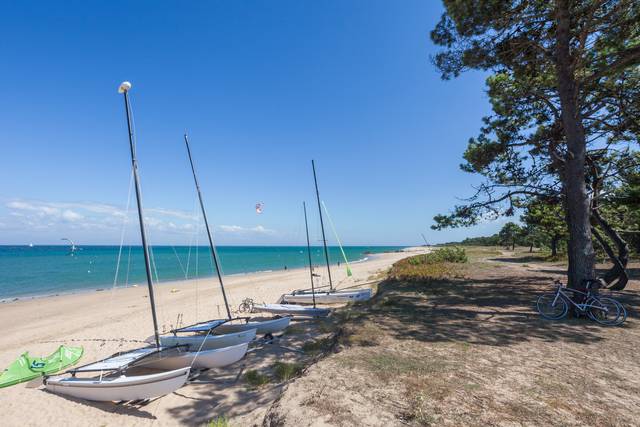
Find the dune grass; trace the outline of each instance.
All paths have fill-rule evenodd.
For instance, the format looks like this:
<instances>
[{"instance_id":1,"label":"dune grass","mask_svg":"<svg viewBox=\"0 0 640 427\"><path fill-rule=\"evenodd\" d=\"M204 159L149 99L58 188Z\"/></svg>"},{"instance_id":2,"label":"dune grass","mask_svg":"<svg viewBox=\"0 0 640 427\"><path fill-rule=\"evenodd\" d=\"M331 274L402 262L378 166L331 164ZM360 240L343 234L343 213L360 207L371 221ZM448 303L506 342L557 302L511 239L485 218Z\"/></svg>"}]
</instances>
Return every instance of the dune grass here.
<instances>
[{"instance_id":1,"label":"dune grass","mask_svg":"<svg viewBox=\"0 0 640 427\"><path fill-rule=\"evenodd\" d=\"M227 418L223 415L224 416L218 416L211 420L207 423L207 427L227 427L229 426L229 422Z\"/></svg>"},{"instance_id":2,"label":"dune grass","mask_svg":"<svg viewBox=\"0 0 640 427\"><path fill-rule=\"evenodd\" d=\"M302 371L303 367L300 363L296 363L276 362L273 366L274 375L277 380L281 382L287 381L299 375Z\"/></svg>"},{"instance_id":3,"label":"dune grass","mask_svg":"<svg viewBox=\"0 0 640 427\"><path fill-rule=\"evenodd\" d=\"M260 372L256 370L249 370L244 374L244 379L247 384L252 387L259 387L264 385L270 382L269 376Z\"/></svg>"}]
</instances>

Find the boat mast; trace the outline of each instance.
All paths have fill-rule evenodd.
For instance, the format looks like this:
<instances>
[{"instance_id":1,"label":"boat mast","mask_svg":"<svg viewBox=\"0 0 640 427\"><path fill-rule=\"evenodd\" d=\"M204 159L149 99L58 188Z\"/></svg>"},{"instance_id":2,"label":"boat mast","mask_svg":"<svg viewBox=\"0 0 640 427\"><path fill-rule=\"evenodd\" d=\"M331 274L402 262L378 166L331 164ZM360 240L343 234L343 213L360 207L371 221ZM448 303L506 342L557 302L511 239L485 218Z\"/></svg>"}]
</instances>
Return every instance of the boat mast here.
<instances>
[{"instance_id":1,"label":"boat mast","mask_svg":"<svg viewBox=\"0 0 640 427\"><path fill-rule=\"evenodd\" d=\"M187 134L185 132L184 138L192 171L202 213L209 242L212 259L216 270L220 285L229 321L232 319L231 313L225 290L217 253L213 240L212 233L211 233L203 201L199 184L195 170Z\"/></svg>"},{"instance_id":2,"label":"boat mast","mask_svg":"<svg viewBox=\"0 0 640 427\"><path fill-rule=\"evenodd\" d=\"M306 202L303 202L304 217L305 221L305 225L307 244L307 248L309 263L309 268L311 283L313 306L315 309L316 307L315 293L314 284L313 269L312 262L310 244L308 226L306 206Z\"/></svg>"},{"instance_id":3,"label":"boat mast","mask_svg":"<svg viewBox=\"0 0 640 427\"><path fill-rule=\"evenodd\" d=\"M316 173L314 160L312 160L312 165L315 187L319 214L321 227L324 250L327 268L330 287L330 291L333 291L332 281L330 267L327 245L323 221L322 211L321 204L318 187Z\"/></svg>"},{"instance_id":4,"label":"boat mast","mask_svg":"<svg viewBox=\"0 0 640 427\"><path fill-rule=\"evenodd\" d=\"M160 344L158 324L155 303L149 251L147 242L143 216L143 210L141 198L141 192L138 174L136 151L133 138L133 133L128 92L131 88L130 82L123 82L119 87L118 92L124 94L124 99L127 121L129 142L134 180L140 230L143 249L148 289L154 328L154 332L156 347L160 349Z\"/></svg>"}]
</instances>

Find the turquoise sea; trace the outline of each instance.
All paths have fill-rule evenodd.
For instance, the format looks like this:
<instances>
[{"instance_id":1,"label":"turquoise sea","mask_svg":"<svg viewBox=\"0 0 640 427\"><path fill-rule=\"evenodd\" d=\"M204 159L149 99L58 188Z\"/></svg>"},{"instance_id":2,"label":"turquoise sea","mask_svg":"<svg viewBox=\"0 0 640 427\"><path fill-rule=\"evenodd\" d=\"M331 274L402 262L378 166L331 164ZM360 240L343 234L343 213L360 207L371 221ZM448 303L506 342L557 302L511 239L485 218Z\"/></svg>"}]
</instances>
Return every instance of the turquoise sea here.
<instances>
[{"instance_id":1,"label":"turquoise sea","mask_svg":"<svg viewBox=\"0 0 640 427\"><path fill-rule=\"evenodd\" d=\"M117 286L144 283L145 279L142 248L138 246L123 246L118 265L119 246L82 246L71 252L69 246L0 246L0 300L29 296L48 295L112 287L117 274ZM303 267L308 265L306 247L296 246L222 246L217 248L224 274L235 274ZM159 282L189 278L210 276L214 274L208 247L157 246L152 248L153 259ZM403 247L387 246L352 246L343 248L350 263L361 260L371 254L398 250ZM314 265L324 264L323 247L312 247L312 260ZM329 247L329 257L333 264L343 260L338 247Z\"/></svg>"}]
</instances>

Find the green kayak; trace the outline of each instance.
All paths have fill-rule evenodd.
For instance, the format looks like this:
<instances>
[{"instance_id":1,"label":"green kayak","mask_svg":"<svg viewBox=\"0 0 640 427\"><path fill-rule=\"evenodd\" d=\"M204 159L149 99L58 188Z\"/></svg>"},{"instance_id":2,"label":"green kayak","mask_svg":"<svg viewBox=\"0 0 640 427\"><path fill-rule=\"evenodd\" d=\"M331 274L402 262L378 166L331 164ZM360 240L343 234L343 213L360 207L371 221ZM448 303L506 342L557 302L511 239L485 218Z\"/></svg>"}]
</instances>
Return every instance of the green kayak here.
<instances>
[{"instance_id":1,"label":"green kayak","mask_svg":"<svg viewBox=\"0 0 640 427\"><path fill-rule=\"evenodd\" d=\"M23 382L31 380L44 375L52 374L60 370L76 363L81 357L83 353L83 347L72 347L60 346L56 351L47 357L43 358L36 358L32 357L26 352L22 355L0 374L0 388L11 386Z\"/></svg>"}]
</instances>

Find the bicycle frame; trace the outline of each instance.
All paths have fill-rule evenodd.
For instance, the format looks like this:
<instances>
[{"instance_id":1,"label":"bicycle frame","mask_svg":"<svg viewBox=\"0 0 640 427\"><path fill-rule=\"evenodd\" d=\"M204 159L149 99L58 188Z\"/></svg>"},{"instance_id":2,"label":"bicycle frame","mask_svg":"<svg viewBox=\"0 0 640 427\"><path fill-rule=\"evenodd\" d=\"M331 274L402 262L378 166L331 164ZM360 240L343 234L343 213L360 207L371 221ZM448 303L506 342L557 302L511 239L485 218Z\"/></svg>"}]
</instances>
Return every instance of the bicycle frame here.
<instances>
[{"instance_id":1,"label":"bicycle frame","mask_svg":"<svg viewBox=\"0 0 640 427\"><path fill-rule=\"evenodd\" d=\"M602 310L602 309L607 310L601 306L596 306L592 304L588 304L590 297L597 301L597 298L592 294L590 290L587 292L583 292L579 290L568 288L563 286L559 282L556 294L556 296L552 304L555 305L559 297L562 297L582 313L586 313L587 309L593 307ZM566 291L571 292L575 294L579 294L584 296L584 303L576 303Z\"/></svg>"}]
</instances>

